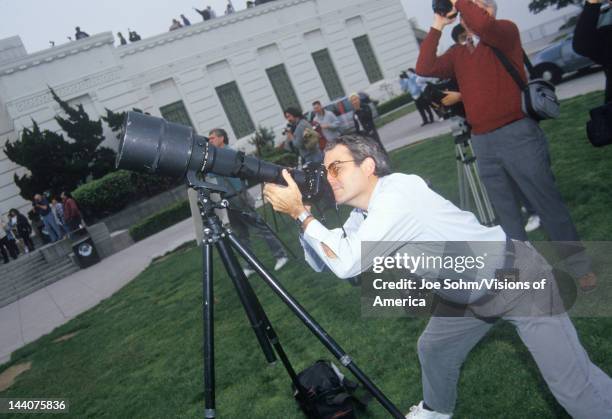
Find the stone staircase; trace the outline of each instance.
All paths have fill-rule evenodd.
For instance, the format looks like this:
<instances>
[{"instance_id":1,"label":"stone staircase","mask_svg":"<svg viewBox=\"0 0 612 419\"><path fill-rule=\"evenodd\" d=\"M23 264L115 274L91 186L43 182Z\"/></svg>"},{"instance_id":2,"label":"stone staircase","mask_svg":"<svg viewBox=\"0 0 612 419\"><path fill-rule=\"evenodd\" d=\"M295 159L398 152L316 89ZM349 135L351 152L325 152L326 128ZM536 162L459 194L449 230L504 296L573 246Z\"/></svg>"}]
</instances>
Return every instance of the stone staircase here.
<instances>
[{"instance_id":1,"label":"stone staircase","mask_svg":"<svg viewBox=\"0 0 612 419\"><path fill-rule=\"evenodd\" d=\"M78 266L69 256L71 250L67 240L58 243L47 245L28 254L21 254L17 260L11 260L9 264L0 265L0 308L7 305L79 270Z\"/></svg>"},{"instance_id":2,"label":"stone staircase","mask_svg":"<svg viewBox=\"0 0 612 419\"><path fill-rule=\"evenodd\" d=\"M80 269L73 253L72 243L68 238L58 242L39 247L35 251L28 254L21 254L17 260L12 260L7 264L0 264L0 307L3 307L75 272ZM110 234L104 222L87 227L87 231L94 242L98 255L103 259L130 246L133 242L127 230L119 231Z\"/></svg>"}]
</instances>

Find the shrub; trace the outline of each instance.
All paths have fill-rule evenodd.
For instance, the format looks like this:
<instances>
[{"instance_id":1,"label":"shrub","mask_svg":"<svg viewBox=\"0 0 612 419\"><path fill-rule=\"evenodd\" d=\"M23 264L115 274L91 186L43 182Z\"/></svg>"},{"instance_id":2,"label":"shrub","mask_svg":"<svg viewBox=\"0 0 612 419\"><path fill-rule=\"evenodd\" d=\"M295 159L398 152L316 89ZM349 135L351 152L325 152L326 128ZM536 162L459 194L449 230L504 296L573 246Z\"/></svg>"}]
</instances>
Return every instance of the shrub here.
<instances>
[{"instance_id":1,"label":"shrub","mask_svg":"<svg viewBox=\"0 0 612 419\"><path fill-rule=\"evenodd\" d=\"M409 103L413 101L413 99L409 93L405 93L376 106L378 110L379 116L387 113Z\"/></svg>"},{"instance_id":2,"label":"shrub","mask_svg":"<svg viewBox=\"0 0 612 419\"><path fill-rule=\"evenodd\" d=\"M191 216L190 206L188 199L174 204L165 209L154 214L146 218L140 223L130 228L129 232L134 241L139 241L144 239L175 224L188 218Z\"/></svg>"},{"instance_id":3,"label":"shrub","mask_svg":"<svg viewBox=\"0 0 612 419\"><path fill-rule=\"evenodd\" d=\"M77 202L82 213L88 221L100 218L118 211L123 208L130 202L136 194L136 188L132 180L132 175L130 171L120 170L109 174L97 180L91 181L79 187L72 193L74 198Z\"/></svg>"},{"instance_id":4,"label":"shrub","mask_svg":"<svg viewBox=\"0 0 612 419\"><path fill-rule=\"evenodd\" d=\"M148 174L144 174L123 170L110 173L99 179L91 181L79 187L72 193L88 223L100 219L115 213L126 207L127 205L163 192L178 184L175 180Z\"/></svg>"}]
</instances>

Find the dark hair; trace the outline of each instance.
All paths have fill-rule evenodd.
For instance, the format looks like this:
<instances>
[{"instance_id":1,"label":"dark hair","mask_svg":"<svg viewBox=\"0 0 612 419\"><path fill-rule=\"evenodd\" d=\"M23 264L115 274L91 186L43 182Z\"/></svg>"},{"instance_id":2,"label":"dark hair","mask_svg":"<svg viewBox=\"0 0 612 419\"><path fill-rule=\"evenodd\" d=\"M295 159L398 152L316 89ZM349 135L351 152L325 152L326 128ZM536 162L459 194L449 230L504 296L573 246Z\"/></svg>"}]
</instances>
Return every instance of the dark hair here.
<instances>
[{"instance_id":1,"label":"dark hair","mask_svg":"<svg viewBox=\"0 0 612 419\"><path fill-rule=\"evenodd\" d=\"M302 118L303 116L303 112L301 112L301 110L295 107L288 107L284 110L284 114L289 114L297 118Z\"/></svg>"},{"instance_id":2,"label":"dark hair","mask_svg":"<svg viewBox=\"0 0 612 419\"><path fill-rule=\"evenodd\" d=\"M223 139L224 144L227 145L229 144L228 134L227 133L224 129L220 128L215 128L209 131L209 135L213 133L217 136L222 137Z\"/></svg>"},{"instance_id":3,"label":"dark hair","mask_svg":"<svg viewBox=\"0 0 612 419\"><path fill-rule=\"evenodd\" d=\"M60 194L60 199L62 195L66 196L68 198L72 198L72 196L70 192L62 191Z\"/></svg>"},{"instance_id":4,"label":"dark hair","mask_svg":"<svg viewBox=\"0 0 612 419\"><path fill-rule=\"evenodd\" d=\"M370 138L362 135L354 134L349 135L343 135L338 137L334 140L327 143L324 150L326 152L331 150L339 145L343 145L347 147L356 164L360 164L368 157L373 159L376 167L374 174L379 177L382 177L391 174L391 167L388 155L386 153L377 142Z\"/></svg>"},{"instance_id":5,"label":"dark hair","mask_svg":"<svg viewBox=\"0 0 612 419\"><path fill-rule=\"evenodd\" d=\"M312 105L313 106L317 105L321 105L321 102L318 100L317 100L313 102Z\"/></svg>"},{"instance_id":6,"label":"dark hair","mask_svg":"<svg viewBox=\"0 0 612 419\"><path fill-rule=\"evenodd\" d=\"M413 68L409 68L408 71L416 74L416 70Z\"/></svg>"},{"instance_id":7,"label":"dark hair","mask_svg":"<svg viewBox=\"0 0 612 419\"><path fill-rule=\"evenodd\" d=\"M455 43L459 43L459 36L466 32L466 31L462 24L458 24L452 29L451 36Z\"/></svg>"},{"instance_id":8,"label":"dark hair","mask_svg":"<svg viewBox=\"0 0 612 419\"><path fill-rule=\"evenodd\" d=\"M11 208L8 213L9 215L11 214L20 215L20 213L17 209L13 208Z\"/></svg>"}]
</instances>

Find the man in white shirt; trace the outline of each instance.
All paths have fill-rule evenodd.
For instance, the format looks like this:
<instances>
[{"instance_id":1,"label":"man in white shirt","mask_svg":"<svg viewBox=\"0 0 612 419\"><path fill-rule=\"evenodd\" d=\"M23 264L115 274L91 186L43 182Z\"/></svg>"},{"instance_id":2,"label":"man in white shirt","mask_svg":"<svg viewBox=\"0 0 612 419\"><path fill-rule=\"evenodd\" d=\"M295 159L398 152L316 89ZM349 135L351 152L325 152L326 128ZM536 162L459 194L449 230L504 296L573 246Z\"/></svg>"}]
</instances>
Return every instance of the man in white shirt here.
<instances>
[{"instance_id":1,"label":"man in white shirt","mask_svg":"<svg viewBox=\"0 0 612 419\"><path fill-rule=\"evenodd\" d=\"M369 269L370 255L362 255L362 244L369 242L379 243L375 252L384 254L396 251L397 242L481 242L507 243L509 255L498 262L501 269L511 259L511 266L520 272L521 280L551 277L550 266L529 243L508 240L501 227L483 227L472 214L461 210L428 188L424 181L416 175L391 174L388 158L378 144L358 135L340 137L325 148L324 166L337 203L355 207L342 229L329 230L313 217L303 202L299 189L287 171L282 172L289 186L265 185L264 195L277 211L285 213L298 220L302 230L302 241L308 263L317 270L324 265L341 278L348 278ZM412 408L407 417L440 419L452 417L457 395L456 389L461 365L471 350L493 325L493 318L502 318L512 323L531 353L552 393L569 414L577 418L612 418L612 380L590 361L577 336L574 326L566 313L530 316L512 315L516 307L533 296L528 292L508 294L501 291L490 301L486 295L468 294L465 298L472 316L449 317L433 316L418 341L418 354L421 365L424 400ZM455 303L454 296L441 293L440 297Z\"/></svg>"}]
</instances>

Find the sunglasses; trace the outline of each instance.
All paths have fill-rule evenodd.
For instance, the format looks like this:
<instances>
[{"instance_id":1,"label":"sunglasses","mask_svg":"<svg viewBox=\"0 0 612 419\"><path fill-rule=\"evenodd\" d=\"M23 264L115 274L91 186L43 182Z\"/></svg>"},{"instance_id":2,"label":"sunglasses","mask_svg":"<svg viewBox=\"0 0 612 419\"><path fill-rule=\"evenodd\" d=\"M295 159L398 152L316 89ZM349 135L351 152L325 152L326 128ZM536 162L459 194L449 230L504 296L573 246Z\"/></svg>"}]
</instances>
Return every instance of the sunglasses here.
<instances>
[{"instance_id":1,"label":"sunglasses","mask_svg":"<svg viewBox=\"0 0 612 419\"><path fill-rule=\"evenodd\" d=\"M344 163L353 162L355 162L355 160L348 160L344 161L335 161L330 164L329 165L326 169L327 173L333 178L337 178L339 174L340 169L341 169L340 165Z\"/></svg>"}]
</instances>

